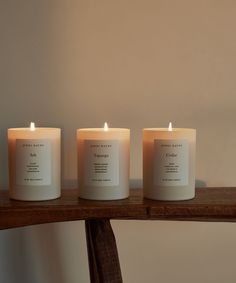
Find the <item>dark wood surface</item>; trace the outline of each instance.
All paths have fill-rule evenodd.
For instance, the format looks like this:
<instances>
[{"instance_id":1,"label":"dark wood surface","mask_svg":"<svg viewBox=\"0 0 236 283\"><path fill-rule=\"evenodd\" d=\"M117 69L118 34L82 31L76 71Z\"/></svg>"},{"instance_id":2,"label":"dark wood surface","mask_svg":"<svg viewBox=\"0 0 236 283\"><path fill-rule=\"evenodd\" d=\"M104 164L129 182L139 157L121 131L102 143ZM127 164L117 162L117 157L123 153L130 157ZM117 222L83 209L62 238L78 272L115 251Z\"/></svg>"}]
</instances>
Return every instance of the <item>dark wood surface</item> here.
<instances>
[{"instance_id":1,"label":"dark wood surface","mask_svg":"<svg viewBox=\"0 0 236 283\"><path fill-rule=\"evenodd\" d=\"M85 220L85 224L87 244L88 256L89 261L90 281L93 283L123 283L119 259L118 252L116 244L116 240L109 219L93 219L91 220Z\"/></svg>"},{"instance_id":2,"label":"dark wood surface","mask_svg":"<svg viewBox=\"0 0 236 283\"><path fill-rule=\"evenodd\" d=\"M236 188L196 188L196 196L193 200L172 202L156 201L142 198L142 189L131 189L129 198L124 200L114 201L92 201L79 199L77 190L66 189L62 190L62 197L55 200L39 202L27 202L10 200L7 191L0 191L0 229L4 229L44 223L67 221L95 219L144 219L148 220L152 219L167 220L204 221L213 221L236 222Z\"/></svg>"}]
</instances>

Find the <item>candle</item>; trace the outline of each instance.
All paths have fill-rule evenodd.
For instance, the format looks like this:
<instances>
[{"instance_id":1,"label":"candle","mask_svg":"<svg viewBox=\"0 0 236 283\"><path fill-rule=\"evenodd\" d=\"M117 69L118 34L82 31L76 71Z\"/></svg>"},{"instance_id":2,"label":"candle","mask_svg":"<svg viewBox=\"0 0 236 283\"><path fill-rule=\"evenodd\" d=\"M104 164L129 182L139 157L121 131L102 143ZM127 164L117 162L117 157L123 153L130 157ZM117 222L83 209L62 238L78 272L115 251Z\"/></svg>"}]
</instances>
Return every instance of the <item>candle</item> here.
<instances>
[{"instance_id":1,"label":"candle","mask_svg":"<svg viewBox=\"0 0 236 283\"><path fill-rule=\"evenodd\" d=\"M58 128L36 128L33 122L29 128L14 128L8 129L8 142L9 164L9 183L10 197L17 200L34 201L54 199L60 197L61 183L60 170L60 140L61 130Z\"/></svg>"},{"instance_id":2,"label":"candle","mask_svg":"<svg viewBox=\"0 0 236 283\"><path fill-rule=\"evenodd\" d=\"M144 197L159 200L185 200L194 198L195 194L195 158L196 136L196 129L172 128L172 124L170 123L168 128L149 128L143 129L143 173L144 193Z\"/></svg>"},{"instance_id":3,"label":"candle","mask_svg":"<svg viewBox=\"0 0 236 283\"><path fill-rule=\"evenodd\" d=\"M77 132L78 158L78 170L79 190L79 194L81 198L96 200L110 200L123 199L129 197L129 167L130 145L130 130L121 128L108 128L106 122L104 128L98 128L78 129Z\"/></svg>"}]
</instances>

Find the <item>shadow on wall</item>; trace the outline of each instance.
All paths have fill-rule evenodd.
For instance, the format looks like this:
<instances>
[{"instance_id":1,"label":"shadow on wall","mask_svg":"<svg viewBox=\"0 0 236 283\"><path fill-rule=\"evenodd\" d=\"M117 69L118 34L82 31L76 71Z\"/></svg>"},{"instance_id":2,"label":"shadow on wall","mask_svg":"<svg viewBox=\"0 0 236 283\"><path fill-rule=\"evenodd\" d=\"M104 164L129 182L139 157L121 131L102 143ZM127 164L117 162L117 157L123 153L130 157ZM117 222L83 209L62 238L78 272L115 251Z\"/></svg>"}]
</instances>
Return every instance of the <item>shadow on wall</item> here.
<instances>
[{"instance_id":1,"label":"shadow on wall","mask_svg":"<svg viewBox=\"0 0 236 283\"><path fill-rule=\"evenodd\" d=\"M195 187L198 188L202 188L207 187L207 183L203 180L195 180Z\"/></svg>"},{"instance_id":2,"label":"shadow on wall","mask_svg":"<svg viewBox=\"0 0 236 283\"><path fill-rule=\"evenodd\" d=\"M0 232L0 246L1 244L0 253L1 260L0 271L0 282L4 282L19 283L19 277L21 282L28 283L50 283L48 282L66 283L60 252L60 244L58 240L58 235L57 228L55 224L43 225L18 229L7 230Z\"/></svg>"},{"instance_id":3,"label":"shadow on wall","mask_svg":"<svg viewBox=\"0 0 236 283\"><path fill-rule=\"evenodd\" d=\"M16 229L8 230L1 231L0 236L0 255L1 259L0 272L0 282L17 282L18 278L21 278L21 281L24 282L29 283L32 276L32 270L31 266L28 261L27 256L28 258L27 245L26 240L24 234L24 230ZM9 273L9 265L11 271Z\"/></svg>"}]
</instances>

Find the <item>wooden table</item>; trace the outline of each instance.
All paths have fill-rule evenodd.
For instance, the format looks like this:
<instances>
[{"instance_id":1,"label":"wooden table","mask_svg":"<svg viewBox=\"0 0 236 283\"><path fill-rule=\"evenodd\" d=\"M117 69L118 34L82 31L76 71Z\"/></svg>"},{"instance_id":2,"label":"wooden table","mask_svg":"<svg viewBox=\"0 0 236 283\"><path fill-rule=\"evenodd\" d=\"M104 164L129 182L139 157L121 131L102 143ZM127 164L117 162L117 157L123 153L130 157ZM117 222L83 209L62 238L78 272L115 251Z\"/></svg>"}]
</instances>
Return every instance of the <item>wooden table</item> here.
<instances>
[{"instance_id":1,"label":"wooden table","mask_svg":"<svg viewBox=\"0 0 236 283\"><path fill-rule=\"evenodd\" d=\"M39 202L26 202L10 200L7 191L0 191L0 229L7 229L45 223L79 220L85 220L89 265L91 282L96 283L121 283L122 279L118 255L115 238L110 223L110 219L164 220L201 221L236 222L236 188L200 188L196 189L196 198L188 201L168 202L147 200L142 198L142 189L131 189L129 198L124 200L114 201L93 201L83 200L78 198L78 190L62 190L62 197L56 200Z\"/></svg>"}]
</instances>

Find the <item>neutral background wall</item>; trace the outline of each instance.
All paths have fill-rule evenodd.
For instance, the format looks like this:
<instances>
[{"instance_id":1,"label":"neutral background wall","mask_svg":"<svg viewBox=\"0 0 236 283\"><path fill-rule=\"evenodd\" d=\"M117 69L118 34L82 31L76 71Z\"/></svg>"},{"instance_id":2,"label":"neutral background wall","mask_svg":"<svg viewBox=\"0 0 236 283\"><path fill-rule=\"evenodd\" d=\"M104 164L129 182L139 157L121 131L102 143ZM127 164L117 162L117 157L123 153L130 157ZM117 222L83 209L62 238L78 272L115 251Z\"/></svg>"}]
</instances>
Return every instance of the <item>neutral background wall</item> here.
<instances>
[{"instance_id":1,"label":"neutral background wall","mask_svg":"<svg viewBox=\"0 0 236 283\"><path fill-rule=\"evenodd\" d=\"M181 0L177 1L155 0L92 0L0 0L0 161L0 188L7 188L7 127L28 126L30 121L35 121L37 126L52 126L61 127L63 132L63 185L69 187L76 187L76 153L75 130L80 127L101 127L106 120L113 127L131 127L131 186L141 186L142 166L141 129L145 127L165 127L170 120L177 127L192 127L197 129L197 161L196 176L200 185L215 186L236 186L236 180L236 133L235 128L236 92L236 2L232 0ZM175 222L113 221L113 225L118 244L124 280L128 283L159 282L165 283L202 282L226 283L236 282L236 228L234 224ZM73 222L44 225L0 232L0 283L69 283L89 281L83 222Z\"/></svg>"}]
</instances>

